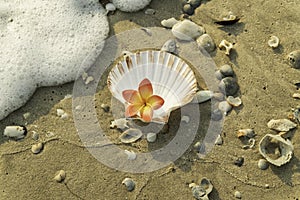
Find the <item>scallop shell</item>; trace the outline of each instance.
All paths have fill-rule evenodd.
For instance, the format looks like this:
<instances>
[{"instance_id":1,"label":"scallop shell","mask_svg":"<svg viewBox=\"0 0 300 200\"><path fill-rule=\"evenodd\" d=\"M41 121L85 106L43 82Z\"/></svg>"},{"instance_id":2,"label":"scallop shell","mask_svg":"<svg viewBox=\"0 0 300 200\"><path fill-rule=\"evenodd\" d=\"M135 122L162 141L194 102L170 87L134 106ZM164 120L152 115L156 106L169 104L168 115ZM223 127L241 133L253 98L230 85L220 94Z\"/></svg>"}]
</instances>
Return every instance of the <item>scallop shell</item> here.
<instances>
[{"instance_id":1,"label":"scallop shell","mask_svg":"<svg viewBox=\"0 0 300 200\"><path fill-rule=\"evenodd\" d=\"M108 86L113 96L125 105L126 102L122 95L122 91L132 89L137 90L140 82L145 78L149 79L152 84L153 90L153 94L161 97L165 100L163 106L153 112L152 122L163 123L167 123L171 111L183 106L191 101L196 93L197 87L197 82L194 74L192 70L185 61L178 57L167 52L151 50L143 51L122 57L124 58L116 64L108 75L108 81L107 79Z\"/></svg>"},{"instance_id":2,"label":"scallop shell","mask_svg":"<svg viewBox=\"0 0 300 200\"><path fill-rule=\"evenodd\" d=\"M281 166L289 162L292 157L293 153L293 149L294 149L292 144L289 139L285 140L279 135L266 134L261 140L259 144L259 151L262 156L270 163L277 166Z\"/></svg>"},{"instance_id":3,"label":"scallop shell","mask_svg":"<svg viewBox=\"0 0 300 200\"><path fill-rule=\"evenodd\" d=\"M122 133L119 138L120 139L122 143L132 143L136 141L142 137L143 133L138 129L131 128L127 130Z\"/></svg>"}]
</instances>

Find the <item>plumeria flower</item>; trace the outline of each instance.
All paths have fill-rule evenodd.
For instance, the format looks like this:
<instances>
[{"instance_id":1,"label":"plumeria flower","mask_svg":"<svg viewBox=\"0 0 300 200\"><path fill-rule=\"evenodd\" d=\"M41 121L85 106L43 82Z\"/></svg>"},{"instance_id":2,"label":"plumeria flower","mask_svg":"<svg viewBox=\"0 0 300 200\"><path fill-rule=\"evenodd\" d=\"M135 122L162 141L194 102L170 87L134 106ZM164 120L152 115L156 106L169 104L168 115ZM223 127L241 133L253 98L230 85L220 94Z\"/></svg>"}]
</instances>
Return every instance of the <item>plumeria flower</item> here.
<instances>
[{"instance_id":1,"label":"plumeria flower","mask_svg":"<svg viewBox=\"0 0 300 200\"><path fill-rule=\"evenodd\" d=\"M127 117L131 117L135 116L139 114L139 115L143 121L147 122L151 122L153 115L153 111L162 107L164 103L164 102L163 98L157 95L153 95L153 90L151 82L146 78L140 82L138 89L138 91L134 90L125 90L122 92L123 98L127 101L128 105L126 108L125 115Z\"/></svg>"}]
</instances>

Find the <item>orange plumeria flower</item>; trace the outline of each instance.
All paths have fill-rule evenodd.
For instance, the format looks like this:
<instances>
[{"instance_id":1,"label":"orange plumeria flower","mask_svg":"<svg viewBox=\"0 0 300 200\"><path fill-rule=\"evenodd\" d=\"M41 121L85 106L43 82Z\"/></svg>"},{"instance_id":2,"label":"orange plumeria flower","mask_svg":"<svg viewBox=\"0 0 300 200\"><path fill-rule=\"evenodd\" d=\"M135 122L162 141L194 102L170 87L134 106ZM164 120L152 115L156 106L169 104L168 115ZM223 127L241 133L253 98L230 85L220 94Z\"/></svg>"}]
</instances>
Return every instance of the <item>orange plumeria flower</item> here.
<instances>
[{"instance_id":1,"label":"orange plumeria flower","mask_svg":"<svg viewBox=\"0 0 300 200\"><path fill-rule=\"evenodd\" d=\"M134 90L125 90L122 92L123 98L130 104L126 107L125 116L127 117L131 117L135 116L139 114L139 115L143 121L147 122L151 122L151 120L153 116L153 110L159 109L163 106L164 102L163 98L157 95L153 95L153 90L151 82L146 78L140 82L138 89L138 91Z\"/></svg>"}]
</instances>

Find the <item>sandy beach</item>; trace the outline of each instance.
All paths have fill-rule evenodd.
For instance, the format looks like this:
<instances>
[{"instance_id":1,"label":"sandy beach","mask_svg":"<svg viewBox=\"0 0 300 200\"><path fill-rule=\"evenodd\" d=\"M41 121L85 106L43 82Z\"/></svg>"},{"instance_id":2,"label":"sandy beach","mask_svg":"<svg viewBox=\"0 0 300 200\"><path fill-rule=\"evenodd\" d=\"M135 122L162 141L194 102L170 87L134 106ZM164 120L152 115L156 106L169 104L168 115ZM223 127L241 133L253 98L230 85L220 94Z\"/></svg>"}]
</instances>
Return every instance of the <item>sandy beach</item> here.
<instances>
[{"instance_id":1,"label":"sandy beach","mask_svg":"<svg viewBox=\"0 0 300 200\"><path fill-rule=\"evenodd\" d=\"M127 173L106 166L93 157L83 144L77 132L73 117L72 98L64 98L73 92L73 82L59 86L39 88L24 106L11 114L0 122L0 131L10 125L26 125L28 133L24 139L15 141L0 134L0 200L26 199L82 199L86 200L135 199L153 200L171 199L175 200L194 199L189 183L198 183L204 176L212 182L214 189L209 195L210 200L229 200L236 199L235 192L239 191L243 200L263 199L268 200L300 200L300 137L299 124L291 141L294 147L294 155L288 164L278 167L271 164L267 170L258 169L257 163L262 157L259 152L258 143L265 134L277 134L269 129L267 123L272 119L287 118L292 109L300 105L300 100L292 97L293 93L300 93L300 70L292 68L288 63L287 56L290 52L300 49L300 0L277 0L255 1L235 0L231 1L213 0L203 2L188 19L203 27L217 45L224 39L234 44L233 50L229 56L219 49L210 54L217 67L227 64L232 66L239 85L238 95L242 100L242 105L232 110L225 118L222 129L223 145L216 145L202 160L198 156L193 144L203 139L202 133L207 130L210 117L211 104L208 102L200 104L199 108L202 112L201 125L193 142L180 158L167 166L149 173ZM128 13L117 11L108 15L110 27L110 36L129 30L144 27L161 27L161 20L173 17L183 21L182 6L180 0L152 0L151 4L144 9L135 13ZM112 112L106 112L101 108L101 104L110 104L111 94L103 78L95 96L95 103L98 121L104 131L113 142L118 143L119 130L109 128L110 123L114 118ZM146 152L152 149L157 149L166 144L174 137L175 133L160 133L156 142L149 145L145 139L128 145L117 144L121 147L140 152ZM242 149L243 144L236 134L238 129L254 129L256 143L253 149ZM220 26L213 23L230 11L241 18L239 22L229 26ZM38 154L31 153L31 146L37 143L32 137L33 131L39 133L39 141L44 142L44 149ZM135 181L135 190L128 192L122 182L127 176ZM62 183L58 183L53 179L57 170L64 170L67 176ZM273 49L267 43L272 34L280 38L280 45ZM63 109L68 115L68 119L62 119L57 116L57 109ZM169 125L169 131L176 126L176 111ZM240 157L244 157L244 163L239 167L233 163ZM156 10L154 15L145 15L147 7ZM22 115L30 111L30 115L26 120Z\"/></svg>"}]
</instances>

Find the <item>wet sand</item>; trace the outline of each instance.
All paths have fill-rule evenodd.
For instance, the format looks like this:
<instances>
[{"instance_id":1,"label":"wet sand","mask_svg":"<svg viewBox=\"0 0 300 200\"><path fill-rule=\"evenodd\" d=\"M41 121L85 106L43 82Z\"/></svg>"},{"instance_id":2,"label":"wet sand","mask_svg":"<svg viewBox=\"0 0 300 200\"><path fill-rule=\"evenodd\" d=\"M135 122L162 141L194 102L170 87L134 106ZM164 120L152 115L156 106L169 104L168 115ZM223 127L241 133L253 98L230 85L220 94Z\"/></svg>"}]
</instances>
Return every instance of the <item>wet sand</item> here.
<instances>
[{"instance_id":1,"label":"wet sand","mask_svg":"<svg viewBox=\"0 0 300 200\"><path fill-rule=\"evenodd\" d=\"M242 106L231 111L225 119L222 135L224 141L223 145L217 146L203 159L199 159L192 145L182 156L171 165L154 172L142 174L133 174L121 172L107 167L94 158L83 145L77 134L72 115L72 99L63 99L65 95L72 94L72 83L56 87L40 88L26 105L10 115L0 123L0 131L7 125L27 123L29 134L24 140L14 141L0 136L0 150L1 154L0 171L0 199L140 199L193 199L191 190L187 185L192 182L199 182L202 177L208 177L212 182L215 188L209 196L212 200L225 199L234 199L235 190L241 191L242 199L273 199L300 199L300 150L299 146L300 142L299 130L296 131L292 141L295 149L293 158L289 163L281 167L270 166L267 170L260 170L257 166L257 162L261 157L258 151L258 142L266 133L276 133L268 129L267 122L271 119L286 118L291 109L300 105L300 101L292 98L292 94L299 91L293 83L300 82L300 71L290 67L285 59L289 52L300 48L299 40L300 36L300 20L299 5L295 2L270 0L257 2L212 0L202 4L191 18L194 22L204 27L218 45L223 38L234 43L234 51L229 58L220 49L211 55L218 67L227 64L232 65L237 77L240 88L239 95L243 102ZM162 3L157 0L153 0L149 7L157 10L154 16L145 15L143 11L136 13L122 13L118 11L109 16L112 34L139 27L145 27L160 26L160 21L171 17L180 18L181 5L173 0L166 0ZM236 131L243 128L253 128L257 134L256 139L255 149L243 150L241 141L236 137ZM230 11L241 17L240 22L235 25L222 28L213 23L215 19ZM39 154L35 155L31 153L31 145L37 143L31 138L33 130L40 134L40 140L46 142L43 151ZM108 126L113 117L111 113L107 113L97 107L97 116L106 126L105 131L112 131ZM96 95L96 105L109 102L109 90L105 88ZM130 177L136 181L136 187L134 191L128 192L121 183L125 177ZM281 45L276 49L272 49L267 45L267 41L272 34L279 37ZM64 183L56 183L53 179L55 172L61 169L65 170L67 175ZM64 109L70 117L64 121L56 116L56 112L58 108ZM147 149L147 142L140 141L130 147L142 151ZM240 167L233 164L237 157L244 157L245 163ZM168 135L160 135L157 143L168 141ZM25 121L22 116L26 112L30 112L31 116ZM210 104L205 102L201 107L210 110ZM207 121L203 119L204 129ZM117 135L116 130L111 136ZM193 144L197 142L198 136Z\"/></svg>"}]
</instances>

